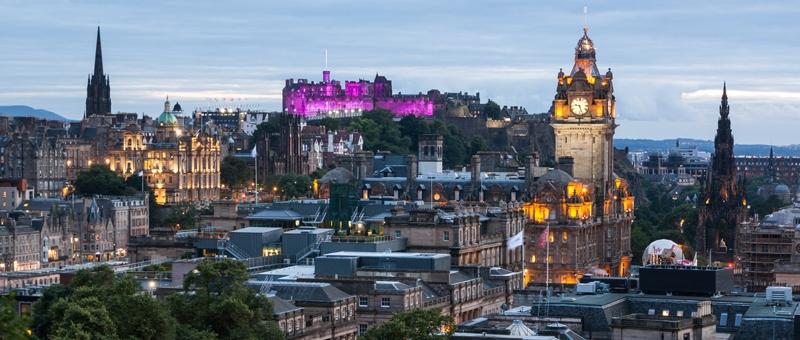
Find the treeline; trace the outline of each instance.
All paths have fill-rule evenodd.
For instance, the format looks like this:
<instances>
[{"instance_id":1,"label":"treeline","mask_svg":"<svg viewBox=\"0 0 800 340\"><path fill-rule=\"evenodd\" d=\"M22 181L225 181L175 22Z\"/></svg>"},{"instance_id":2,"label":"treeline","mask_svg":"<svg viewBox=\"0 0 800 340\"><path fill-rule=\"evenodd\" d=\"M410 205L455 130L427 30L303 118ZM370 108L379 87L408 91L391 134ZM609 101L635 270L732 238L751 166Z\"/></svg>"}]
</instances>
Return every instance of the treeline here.
<instances>
[{"instance_id":1,"label":"treeline","mask_svg":"<svg viewBox=\"0 0 800 340\"><path fill-rule=\"evenodd\" d=\"M33 338L58 340L75 339L81 340L104 339L195 339L199 340L224 339L284 339L283 335L273 317L272 306L268 299L244 285L249 275L241 262L226 259L201 261L195 270L187 274L183 289L169 296L163 301L157 300L143 290L139 282L126 275L119 276L110 268L105 266L79 271L68 285L54 285L46 288L43 295L34 305L30 316L17 316L13 296L5 298L0 305L0 339L26 339Z\"/></svg>"}]
</instances>

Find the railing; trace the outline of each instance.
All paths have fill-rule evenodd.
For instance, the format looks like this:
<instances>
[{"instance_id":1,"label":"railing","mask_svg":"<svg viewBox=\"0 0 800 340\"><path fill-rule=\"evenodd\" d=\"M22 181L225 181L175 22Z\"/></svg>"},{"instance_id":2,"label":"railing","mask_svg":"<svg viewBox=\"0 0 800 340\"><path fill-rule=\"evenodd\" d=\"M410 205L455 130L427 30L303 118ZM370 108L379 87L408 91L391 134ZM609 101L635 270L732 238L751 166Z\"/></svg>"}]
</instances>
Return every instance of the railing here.
<instances>
[{"instance_id":1,"label":"railing","mask_svg":"<svg viewBox=\"0 0 800 340\"><path fill-rule=\"evenodd\" d=\"M127 272L126 274L138 280L145 280L149 279L162 280L171 280L172 276L172 273L168 271L134 271L132 272Z\"/></svg>"},{"instance_id":2,"label":"railing","mask_svg":"<svg viewBox=\"0 0 800 340\"><path fill-rule=\"evenodd\" d=\"M424 307L429 307L441 304L449 304L450 298L450 296L442 296L422 303L423 308Z\"/></svg>"},{"instance_id":3,"label":"railing","mask_svg":"<svg viewBox=\"0 0 800 340\"><path fill-rule=\"evenodd\" d=\"M500 287L496 287L484 290L484 296L488 296L503 295L505 291L505 287L499 286Z\"/></svg>"},{"instance_id":4,"label":"railing","mask_svg":"<svg viewBox=\"0 0 800 340\"><path fill-rule=\"evenodd\" d=\"M331 241L333 242L356 243L386 242L394 239L390 236L367 236L351 235L349 236L332 236Z\"/></svg>"}]
</instances>

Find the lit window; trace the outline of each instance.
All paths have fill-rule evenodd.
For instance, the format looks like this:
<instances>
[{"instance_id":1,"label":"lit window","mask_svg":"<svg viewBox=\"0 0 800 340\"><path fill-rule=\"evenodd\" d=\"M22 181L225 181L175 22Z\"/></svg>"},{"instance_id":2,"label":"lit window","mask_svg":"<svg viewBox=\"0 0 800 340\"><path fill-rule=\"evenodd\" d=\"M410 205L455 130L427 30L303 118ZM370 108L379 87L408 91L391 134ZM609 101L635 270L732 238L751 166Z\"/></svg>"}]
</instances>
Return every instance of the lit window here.
<instances>
[{"instance_id":1,"label":"lit window","mask_svg":"<svg viewBox=\"0 0 800 340\"><path fill-rule=\"evenodd\" d=\"M531 263L536 263L536 255L531 255L530 260Z\"/></svg>"},{"instance_id":2,"label":"lit window","mask_svg":"<svg viewBox=\"0 0 800 340\"><path fill-rule=\"evenodd\" d=\"M566 231L562 231L562 240L563 242L567 242L569 238L568 232Z\"/></svg>"},{"instance_id":3,"label":"lit window","mask_svg":"<svg viewBox=\"0 0 800 340\"><path fill-rule=\"evenodd\" d=\"M554 241L554 232L552 231L551 230L548 234L548 242L553 243Z\"/></svg>"}]
</instances>

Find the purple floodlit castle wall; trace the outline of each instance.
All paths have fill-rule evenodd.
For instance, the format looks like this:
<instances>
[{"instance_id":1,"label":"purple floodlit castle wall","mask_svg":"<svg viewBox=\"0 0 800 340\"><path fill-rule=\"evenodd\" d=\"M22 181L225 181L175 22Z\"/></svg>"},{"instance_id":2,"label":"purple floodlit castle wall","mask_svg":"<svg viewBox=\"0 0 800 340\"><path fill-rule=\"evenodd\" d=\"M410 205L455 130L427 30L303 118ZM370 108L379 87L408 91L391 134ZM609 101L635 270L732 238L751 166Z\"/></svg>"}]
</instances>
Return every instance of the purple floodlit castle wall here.
<instances>
[{"instance_id":1,"label":"purple floodlit castle wall","mask_svg":"<svg viewBox=\"0 0 800 340\"><path fill-rule=\"evenodd\" d=\"M353 81L346 81L343 88L340 81L330 80L330 71L323 71L323 81L319 83L309 82L305 79L298 79L295 83L294 79L287 79L283 92L283 111L308 116L313 116L333 112L381 109L391 111L396 116L432 116L434 109L434 102L428 95L422 94L414 95L392 94L392 85L390 80L376 74L374 81L363 80Z\"/></svg>"}]
</instances>

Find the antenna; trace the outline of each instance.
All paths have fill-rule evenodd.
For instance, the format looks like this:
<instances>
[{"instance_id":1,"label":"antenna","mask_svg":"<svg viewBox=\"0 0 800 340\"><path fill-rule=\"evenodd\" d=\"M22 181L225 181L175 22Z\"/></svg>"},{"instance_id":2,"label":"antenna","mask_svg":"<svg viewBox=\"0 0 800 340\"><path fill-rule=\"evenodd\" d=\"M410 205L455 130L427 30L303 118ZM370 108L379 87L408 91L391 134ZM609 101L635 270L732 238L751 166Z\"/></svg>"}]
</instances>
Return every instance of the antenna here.
<instances>
[{"instance_id":1,"label":"antenna","mask_svg":"<svg viewBox=\"0 0 800 340\"><path fill-rule=\"evenodd\" d=\"M588 30L588 1L586 1L585 0L583 9L584 17L584 30Z\"/></svg>"}]
</instances>

